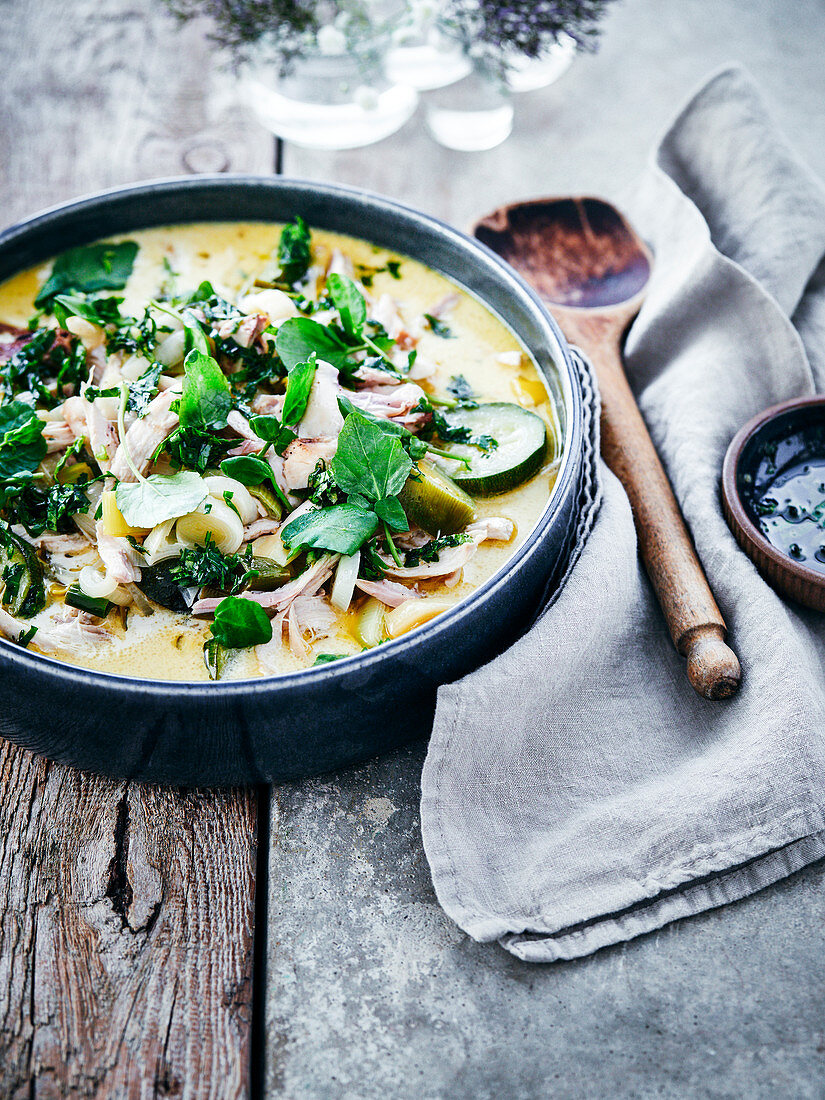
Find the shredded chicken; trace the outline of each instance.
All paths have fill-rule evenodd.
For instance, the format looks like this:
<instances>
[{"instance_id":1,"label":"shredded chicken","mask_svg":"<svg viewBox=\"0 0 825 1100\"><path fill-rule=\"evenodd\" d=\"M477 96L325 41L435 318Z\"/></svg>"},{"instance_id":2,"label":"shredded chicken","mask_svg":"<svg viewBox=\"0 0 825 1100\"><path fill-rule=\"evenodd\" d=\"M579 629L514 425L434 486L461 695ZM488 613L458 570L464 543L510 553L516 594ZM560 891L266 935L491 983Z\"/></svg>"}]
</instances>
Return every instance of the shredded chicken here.
<instances>
[{"instance_id":1,"label":"shredded chicken","mask_svg":"<svg viewBox=\"0 0 825 1100\"><path fill-rule=\"evenodd\" d=\"M281 394L276 394L260 393L255 396L251 403L251 409L257 415L273 415L280 418L282 414L285 399L285 395Z\"/></svg>"},{"instance_id":2,"label":"shredded chicken","mask_svg":"<svg viewBox=\"0 0 825 1100\"><path fill-rule=\"evenodd\" d=\"M107 533L102 520L97 520L96 525L96 532L98 552L105 566L107 575L118 584L124 584L141 580L141 571L134 561L134 552L125 538L113 536Z\"/></svg>"},{"instance_id":3,"label":"shredded chicken","mask_svg":"<svg viewBox=\"0 0 825 1100\"><path fill-rule=\"evenodd\" d=\"M333 248L327 270L327 275L336 274L352 278L354 271L352 260L339 249Z\"/></svg>"},{"instance_id":4,"label":"shredded chicken","mask_svg":"<svg viewBox=\"0 0 825 1100\"><path fill-rule=\"evenodd\" d=\"M158 448L178 425L178 415L170 409L172 402L179 394L176 389L170 389L158 394L150 403L144 416L134 421L118 447L110 471L118 480L131 482L136 480L124 452L128 451L135 466L143 473L148 469L153 455Z\"/></svg>"},{"instance_id":5,"label":"shredded chicken","mask_svg":"<svg viewBox=\"0 0 825 1100\"><path fill-rule=\"evenodd\" d=\"M415 420L423 422L430 419L430 413L417 413L410 415L412 410L426 395L421 388L413 383L404 383L400 385L382 385L360 390L349 395L353 404L364 411L383 418L405 421Z\"/></svg>"},{"instance_id":6,"label":"shredded chicken","mask_svg":"<svg viewBox=\"0 0 825 1100\"><path fill-rule=\"evenodd\" d=\"M264 441L257 436L246 417L237 410L233 409L227 416L227 426L239 436L254 443L256 449L260 450L264 445Z\"/></svg>"},{"instance_id":7,"label":"shredded chicken","mask_svg":"<svg viewBox=\"0 0 825 1100\"><path fill-rule=\"evenodd\" d=\"M251 346L255 340L269 323L269 317L264 313L254 313L244 317L238 324L232 318L222 322L218 329L218 335L223 339L230 337L241 347L247 348Z\"/></svg>"},{"instance_id":8,"label":"shredded chicken","mask_svg":"<svg viewBox=\"0 0 825 1100\"><path fill-rule=\"evenodd\" d=\"M504 517L489 517L474 522L466 527L465 532L475 539L479 537L479 541L495 540L500 541L509 541L513 536L515 529L515 525L512 520Z\"/></svg>"},{"instance_id":9,"label":"shredded chicken","mask_svg":"<svg viewBox=\"0 0 825 1100\"><path fill-rule=\"evenodd\" d=\"M410 599L418 597L419 593L415 590L398 583L384 579L380 581L371 581L360 578L356 580L356 587L362 592L377 599L390 607L396 607Z\"/></svg>"},{"instance_id":10,"label":"shredded chicken","mask_svg":"<svg viewBox=\"0 0 825 1100\"><path fill-rule=\"evenodd\" d=\"M319 461L327 461L333 457L337 449L337 438L319 438L317 439L298 439L289 444L283 454L283 474L286 487L290 490L307 488L309 476L313 473Z\"/></svg>"},{"instance_id":11,"label":"shredded chicken","mask_svg":"<svg viewBox=\"0 0 825 1100\"><path fill-rule=\"evenodd\" d=\"M63 451L75 442L76 436L68 422L62 421L46 421L42 430L43 435L47 443L47 453L51 454L59 451Z\"/></svg>"},{"instance_id":12,"label":"shredded chicken","mask_svg":"<svg viewBox=\"0 0 825 1100\"><path fill-rule=\"evenodd\" d=\"M389 386L396 385L400 385L402 380L395 377L387 371L373 366L362 365L354 373L352 378L363 386L385 385Z\"/></svg>"},{"instance_id":13,"label":"shredded chicken","mask_svg":"<svg viewBox=\"0 0 825 1100\"><path fill-rule=\"evenodd\" d=\"M60 622L52 619L47 627L38 625L33 640L40 651L59 655L63 653L77 653L87 649L92 645L111 638L111 633L102 626L84 621L74 616L71 620ZM16 642L30 631L33 623L15 618L0 608L0 633L10 640Z\"/></svg>"},{"instance_id":14,"label":"shredded chicken","mask_svg":"<svg viewBox=\"0 0 825 1100\"><path fill-rule=\"evenodd\" d=\"M331 576L334 567L340 556L339 554L326 554L296 578L280 588L270 592L259 592L245 591L240 593L239 597L259 603L262 607L278 611L286 609L298 595L315 595ZM222 599L216 598L205 598L197 601L192 608L193 615L212 615Z\"/></svg>"},{"instance_id":15,"label":"shredded chicken","mask_svg":"<svg viewBox=\"0 0 825 1100\"><path fill-rule=\"evenodd\" d=\"M279 520L272 517L265 517L255 520L244 528L243 542L249 542L261 536L276 533L282 524Z\"/></svg>"},{"instance_id":16,"label":"shredded chicken","mask_svg":"<svg viewBox=\"0 0 825 1100\"><path fill-rule=\"evenodd\" d=\"M119 442L116 427L103 414L96 402L91 402L80 396L72 396L62 403L62 414L75 439L85 438L93 455L104 472L108 472L117 451Z\"/></svg>"},{"instance_id":17,"label":"shredded chicken","mask_svg":"<svg viewBox=\"0 0 825 1100\"><path fill-rule=\"evenodd\" d=\"M440 319L453 310L460 300L459 293L452 291L445 295L432 305L427 312L431 316Z\"/></svg>"},{"instance_id":18,"label":"shredded chicken","mask_svg":"<svg viewBox=\"0 0 825 1100\"><path fill-rule=\"evenodd\" d=\"M481 540L477 542L473 540L442 550L437 561L433 562L422 562L415 566L405 567L398 567L390 560L385 560L384 566L388 576L401 580L431 580L445 577L462 568L474 555Z\"/></svg>"}]
</instances>

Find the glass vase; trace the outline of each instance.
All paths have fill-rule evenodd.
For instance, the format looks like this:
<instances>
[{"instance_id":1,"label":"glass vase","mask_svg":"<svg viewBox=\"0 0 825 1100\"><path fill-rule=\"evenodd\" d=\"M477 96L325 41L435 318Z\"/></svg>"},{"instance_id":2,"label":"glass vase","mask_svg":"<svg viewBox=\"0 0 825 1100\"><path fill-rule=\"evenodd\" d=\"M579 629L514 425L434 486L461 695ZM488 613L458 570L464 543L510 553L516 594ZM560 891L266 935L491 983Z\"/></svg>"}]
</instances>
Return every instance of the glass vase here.
<instances>
[{"instance_id":1,"label":"glass vase","mask_svg":"<svg viewBox=\"0 0 825 1100\"><path fill-rule=\"evenodd\" d=\"M262 125L281 138L303 147L332 150L360 147L379 141L397 131L415 113L419 95L414 88L390 81L384 70L385 49L373 47L368 51L330 55L314 54L294 61L286 75L279 75L276 64L261 63L248 66L243 78L244 98Z\"/></svg>"},{"instance_id":2,"label":"glass vase","mask_svg":"<svg viewBox=\"0 0 825 1100\"><path fill-rule=\"evenodd\" d=\"M385 71L389 80L423 91L441 88L456 82L469 74L473 67L471 62L455 39L448 38L433 25L422 29L402 30L397 36L386 57Z\"/></svg>"}]
</instances>

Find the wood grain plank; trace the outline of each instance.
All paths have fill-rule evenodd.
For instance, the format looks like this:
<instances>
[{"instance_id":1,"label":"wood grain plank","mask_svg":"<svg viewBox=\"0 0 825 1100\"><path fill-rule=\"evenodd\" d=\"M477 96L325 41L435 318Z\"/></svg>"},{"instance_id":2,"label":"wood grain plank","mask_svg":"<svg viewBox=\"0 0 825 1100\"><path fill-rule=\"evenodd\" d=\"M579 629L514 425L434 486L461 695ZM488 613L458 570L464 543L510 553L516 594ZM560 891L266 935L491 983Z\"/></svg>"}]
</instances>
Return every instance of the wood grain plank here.
<instances>
[{"instance_id":1,"label":"wood grain plank","mask_svg":"<svg viewBox=\"0 0 825 1100\"><path fill-rule=\"evenodd\" d=\"M155 0L39 0L36 5L0 0L3 33L0 37L0 129L4 153L0 161L0 213L4 224L58 201L88 192L137 180L197 172L270 172L272 167L272 139L238 104L233 81L222 71L200 25L179 26Z\"/></svg>"},{"instance_id":2,"label":"wood grain plank","mask_svg":"<svg viewBox=\"0 0 825 1100\"><path fill-rule=\"evenodd\" d=\"M251 1015L256 803L254 792L178 792L102 780L39 760L5 744L0 749L0 991L0 1095L12 1098L77 1095L145 1098L165 1095L239 1097L247 1096Z\"/></svg>"},{"instance_id":3,"label":"wood grain plank","mask_svg":"<svg viewBox=\"0 0 825 1100\"><path fill-rule=\"evenodd\" d=\"M0 742L0 1096L15 1098L79 1096L110 1097L243 1097L249 1089L256 814L255 792L179 792L106 781L40 760ZM272 139L242 115L215 66L200 27L179 29L154 0L40 0L36 5L0 0L0 138L0 215L4 224L74 195L139 179L199 171L268 171L271 167Z\"/></svg>"}]
</instances>

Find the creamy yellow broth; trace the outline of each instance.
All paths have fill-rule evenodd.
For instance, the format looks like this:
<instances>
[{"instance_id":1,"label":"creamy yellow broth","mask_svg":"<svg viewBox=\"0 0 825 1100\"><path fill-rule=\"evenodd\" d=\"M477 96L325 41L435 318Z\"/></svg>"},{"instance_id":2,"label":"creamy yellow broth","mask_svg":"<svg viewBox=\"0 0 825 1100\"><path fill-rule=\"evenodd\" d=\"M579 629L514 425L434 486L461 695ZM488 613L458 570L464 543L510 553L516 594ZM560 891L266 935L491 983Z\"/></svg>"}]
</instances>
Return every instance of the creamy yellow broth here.
<instances>
[{"instance_id":1,"label":"creamy yellow broth","mask_svg":"<svg viewBox=\"0 0 825 1100\"><path fill-rule=\"evenodd\" d=\"M442 582L418 582L421 592L458 602L499 571L532 531L546 507L556 476L560 435L555 409L544 378L518 338L488 307L454 283L415 260L348 236L312 229L313 262L323 264L336 246L354 261L356 280L364 269L384 268L388 260L400 260L399 279L384 271L375 272L369 292L376 298L385 291L395 298L406 321L428 311L449 292L459 291L459 301L446 318L454 338L444 339L427 330L418 343L419 354L438 363L438 375L430 381L417 381L427 393L443 393L452 375L463 374L481 401L517 402L544 418L551 443L548 461L534 477L511 492L488 498L474 498L478 518L503 516L515 522L515 533L510 543L484 541L463 570L461 581L449 589ZM134 240L140 245L134 268L124 292L123 312L141 316L146 302L160 293L185 293L207 279L223 297L234 301L270 263L283 226L263 223L208 223L150 229L112 238ZM115 638L80 656L65 655L65 661L93 669L136 677L169 680L208 680L202 656L210 622L159 609L147 617L130 607L125 631L115 611L105 621ZM0 286L0 321L23 326L34 311L33 300L52 268L50 262L16 276ZM288 672L307 667L319 653L352 654L363 651L354 633L355 612L339 613L331 635L311 643L309 661L298 660L284 643L277 671ZM268 675L252 649L237 652L227 672L227 679ZM50 607L31 621L47 621ZM502 354L515 362L501 363Z\"/></svg>"}]
</instances>

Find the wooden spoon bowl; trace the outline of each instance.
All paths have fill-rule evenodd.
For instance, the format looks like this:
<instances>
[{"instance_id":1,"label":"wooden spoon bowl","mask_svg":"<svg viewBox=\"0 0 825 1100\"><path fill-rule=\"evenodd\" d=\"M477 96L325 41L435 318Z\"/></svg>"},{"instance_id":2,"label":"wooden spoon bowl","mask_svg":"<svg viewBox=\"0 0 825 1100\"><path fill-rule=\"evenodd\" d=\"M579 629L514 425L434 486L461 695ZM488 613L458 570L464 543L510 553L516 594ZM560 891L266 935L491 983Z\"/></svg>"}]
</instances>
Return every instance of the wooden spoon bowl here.
<instances>
[{"instance_id":1,"label":"wooden spoon bowl","mask_svg":"<svg viewBox=\"0 0 825 1100\"><path fill-rule=\"evenodd\" d=\"M481 219L473 228L474 235L510 263L533 286L555 317L567 339L583 349L596 368L602 401L601 442L604 460L625 486L634 516L640 553L655 590L676 648L687 658L687 675L694 689L706 699L728 698L738 690L741 673L737 657L725 643L726 627L711 592L677 502L626 379L621 353L626 330L640 309L652 268L652 253L617 209L605 201L590 197L535 199L502 207Z\"/></svg>"},{"instance_id":2,"label":"wooden spoon bowl","mask_svg":"<svg viewBox=\"0 0 825 1100\"><path fill-rule=\"evenodd\" d=\"M616 207L597 198L585 197L535 200L503 207L478 222L474 229L475 236L520 271L543 298L554 305L578 308L605 308L635 301L644 290L651 274L651 253Z\"/></svg>"}]
</instances>

